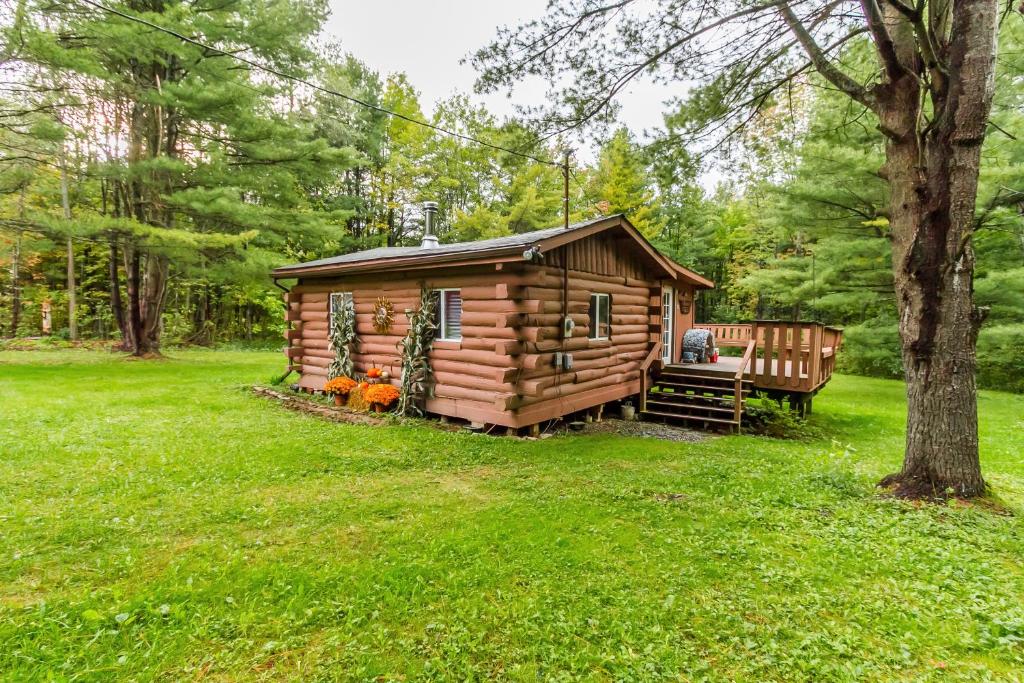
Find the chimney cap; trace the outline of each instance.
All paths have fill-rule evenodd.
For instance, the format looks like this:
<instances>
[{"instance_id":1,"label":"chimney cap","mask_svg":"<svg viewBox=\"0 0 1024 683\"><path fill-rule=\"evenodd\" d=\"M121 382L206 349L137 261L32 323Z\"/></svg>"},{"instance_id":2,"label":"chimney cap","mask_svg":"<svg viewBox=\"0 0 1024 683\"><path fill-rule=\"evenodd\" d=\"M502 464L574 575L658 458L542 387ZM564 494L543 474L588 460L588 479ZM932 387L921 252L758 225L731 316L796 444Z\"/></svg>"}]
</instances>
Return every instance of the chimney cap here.
<instances>
[{"instance_id":1,"label":"chimney cap","mask_svg":"<svg viewBox=\"0 0 1024 683\"><path fill-rule=\"evenodd\" d=\"M434 233L434 223L437 212L438 204L434 201L423 201L424 217L424 232L420 247L424 249L438 247L439 243L438 239Z\"/></svg>"}]
</instances>

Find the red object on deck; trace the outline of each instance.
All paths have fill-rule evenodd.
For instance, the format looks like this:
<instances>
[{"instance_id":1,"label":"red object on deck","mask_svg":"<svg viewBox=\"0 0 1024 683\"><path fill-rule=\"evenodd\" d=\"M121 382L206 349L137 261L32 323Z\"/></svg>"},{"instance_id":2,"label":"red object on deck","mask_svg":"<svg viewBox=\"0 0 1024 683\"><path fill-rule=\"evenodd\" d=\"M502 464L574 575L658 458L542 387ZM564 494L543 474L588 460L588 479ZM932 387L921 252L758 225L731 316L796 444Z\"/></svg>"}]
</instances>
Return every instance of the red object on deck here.
<instances>
[{"instance_id":1,"label":"red object on deck","mask_svg":"<svg viewBox=\"0 0 1024 683\"><path fill-rule=\"evenodd\" d=\"M719 355L717 349L711 354L710 361L712 363L717 363L719 358Z\"/></svg>"}]
</instances>

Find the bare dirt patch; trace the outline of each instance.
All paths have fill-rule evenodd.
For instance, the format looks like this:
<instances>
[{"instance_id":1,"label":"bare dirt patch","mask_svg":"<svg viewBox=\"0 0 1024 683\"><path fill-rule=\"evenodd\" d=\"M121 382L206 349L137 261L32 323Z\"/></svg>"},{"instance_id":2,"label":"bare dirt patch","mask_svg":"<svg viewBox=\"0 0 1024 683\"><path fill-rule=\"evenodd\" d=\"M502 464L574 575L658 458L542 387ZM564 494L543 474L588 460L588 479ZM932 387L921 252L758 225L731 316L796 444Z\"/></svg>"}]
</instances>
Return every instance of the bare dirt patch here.
<instances>
[{"instance_id":1,"label":"bare dirt patch","mask_svg":"<svg viewBox=\"0 0 1024 683\"><path fill-rule=\"evenodd\" d=\"M338 422L368 425L377 425L385 422L385 418L371 413L355 411L342 407L333 406L295 394L284 392L261 386L253 386L253 391L256 395L275 400L287 409L312 415Z\"/></svg>"},{"instance_id":2,"label":"bare dirt patch","mask_svg":"<svg viewBox=\"0 0 1024 683\"><path fill-rule=\"evenodd\" d=\"M322 398L318 400L288 391L281 391L262 386L253 386L252 390L256 395L274 400L288 409L343 423L366 425L373 425L403 423L413 423L431 427L444 431L459 431L458 425L441 423L437 421L401 417L388 413L380 414L355 410L324 403Z\"/></svg>"}]
</instances>

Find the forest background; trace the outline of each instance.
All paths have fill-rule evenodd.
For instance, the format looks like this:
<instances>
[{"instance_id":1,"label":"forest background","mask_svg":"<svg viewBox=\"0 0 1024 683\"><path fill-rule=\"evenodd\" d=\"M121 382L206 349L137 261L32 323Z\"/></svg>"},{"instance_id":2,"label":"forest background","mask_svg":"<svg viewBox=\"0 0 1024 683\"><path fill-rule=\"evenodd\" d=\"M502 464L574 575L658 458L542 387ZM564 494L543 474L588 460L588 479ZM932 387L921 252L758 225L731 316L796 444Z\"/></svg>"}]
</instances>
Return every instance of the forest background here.
<instances>
[{"instance_id":1,"label":"forest background","mask_svg":"<svg viewBox=\"0 0 1024 683\"><path fill-rule=\"evenodd\" d=\"M383 74L320 38L328 7L320 0L278 2L130 0L110 6L386 110L495 145L479 145L252 68L226 56L81 3L17 0L0 7L0 338L40 337L44 302L49 302L55 339L145 340L147 351L178 344L279 346L284 328L281 293L267 276L274 266L380 246L417 244L422 230L421 202L438 201L441 242L472 240L540 229L561 223L563 183L561 169L496 147L556 162L568 146L579 149L571 174L570 203L573 220L622 211L659 249L717 283L699 299L698 319L715 323L777 318L820 321L846 329L841 371L865 375L903 377L891 271L882 142L872 114L810 75L768 100L744 126L697 139L690 132L715 115L712 99L669 101L660 130L640 132L612 125L591 130L586 138L542 139L529 119L498 118L464 94L425 110L414 84L402 74ZM982 162L978 209L976 296L990 311L978 340L980 386L1024 392L1024 81L1021 22L1006 22L1001 32L995 104ZM853 44L842 57L848 69L869 68L867 44ZM723 179L712 189L698 182L711 163Z\"/></svg>"}]
</instances>

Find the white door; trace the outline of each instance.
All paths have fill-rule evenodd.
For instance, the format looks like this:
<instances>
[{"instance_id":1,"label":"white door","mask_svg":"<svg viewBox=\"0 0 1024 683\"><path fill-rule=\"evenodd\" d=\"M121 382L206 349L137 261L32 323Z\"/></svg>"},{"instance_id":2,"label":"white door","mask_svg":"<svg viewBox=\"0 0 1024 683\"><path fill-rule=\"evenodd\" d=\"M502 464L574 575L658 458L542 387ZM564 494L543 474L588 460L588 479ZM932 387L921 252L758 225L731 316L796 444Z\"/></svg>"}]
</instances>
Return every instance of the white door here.
<instances>
[{"instance_id":1,"label":"white door","mask_svg":"<svg viewBox=\"0 0 1024 683\"><path fill-rule=\"evenodd\" d=\"M674 301L673 290L672 286L664 286L662 290L662 333L663 353L662 358L665 363L672 363L673 351L672 346L674 327L674 309L673 305Z\"/></svg>"}]
</instances>

